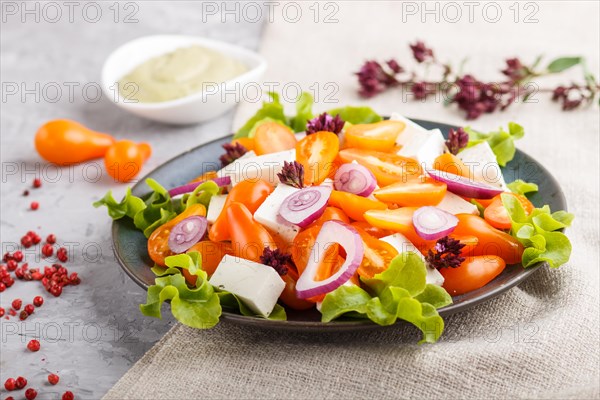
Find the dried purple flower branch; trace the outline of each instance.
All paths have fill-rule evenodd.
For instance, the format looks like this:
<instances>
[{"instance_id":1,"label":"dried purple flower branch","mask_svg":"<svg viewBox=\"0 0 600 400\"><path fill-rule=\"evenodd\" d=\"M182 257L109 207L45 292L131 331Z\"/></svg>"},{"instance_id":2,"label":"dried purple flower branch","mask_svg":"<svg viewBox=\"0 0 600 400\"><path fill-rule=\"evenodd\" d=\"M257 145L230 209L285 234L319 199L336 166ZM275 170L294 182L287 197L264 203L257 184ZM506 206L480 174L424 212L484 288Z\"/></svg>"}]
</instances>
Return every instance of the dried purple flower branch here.
<instances>
[{"instance_id":1,"label":"dried purple flower branch","mask_svg":"<svg viewBox=\"0 0 600 400\"><path fill-rule=\"evenodd\" d=\"M281 183L294 187L299 188L304 188L304 166L296 161L290 162L284 161L283 169L277 175Z\"/></svg>"},{"instance_id":2,"label":"dried purple flower branch","mask_svg":"<svg viewBox=\"0 0 600 400\"><path fill-rule=\"evenodd\" d=\"M327 131L339 134L342 130L344 126L345 122L340 118L339 113L334 117L325 112L307 122L306 133L307 135L315 133L321 131Z\"/></svg>"},{"instance_id":3,"label":"dried purple flower branch","mask_svg":"<svg viewBox=\"0 0 600 400\"><path fill-rule=\"evenodd\" d=\"M249 151L241 144L236 142L237 143L227 143L222 145L222 148L227 152L220 156L219 159L223 167L228 165Z\"/></svg>"},{"instance_id":4,"label":"dried purple flower branch","mask_svg":"<svg viewBox=\"0 0 600 400\"><path fill-rule=\"evenodd\" d=\"M290 254L284 253L279 249L272 250L268 247L264 247L263 253L260 257L260 262L265 265L271 266L273 268L281 275L285 275L288 271L288 267L292 262L292 258Z\"/></svg>"},{"instance_id":5,"label":"dried purple flower branch","mask_svg":"<svg viewBox=\"0 0 600 400\"><path fill-rule=\"evenodd\" d=\"M450 65L438 61L432 49L427 47L422 41L409 45L416 63L431 65L442 69L442 78L438 81L428 81L420 78L417 71L405 71L396 60L391 59L382 64L374 60L367 61L356 74L360 85L359 94L367 99L394 87L401 87L411 92L416 100L425 100L431 95L440 93L446 96L446 105L455 103L465 114L466 119L475 119L483 114L505 109L518 100L526 101L536 92L551 92L553 101L560 102L564 111L572 110L584 104L592 103L600 91L600 85L592 74L586 70L584 59L580 57L564 57L553 60L544 70L537 72L536 68L541 58L537 59L532 65L525 65L518 57L505 60L506 65L501 71L506 79L498 82L483 82L469 74L460 75L454 73ZM560 86L554 89L543 88L539 89L532 85L532 78L559 73L576 65L581 65L584 70L585 85Z\"/></svg>"},{"instance_id":6,"label":"dried purple flower branch","mask_svg":"<svg viewBox=\"0 0 600 400\"><path fill-rule=\"evenodd\" d=\"M435 247L435 253L430 249L425 257L426 262L430 267L438 269L449 267L456 268L466 259L461 256L461 251L465 244L460 243L460 241L447 236L445 236L437 241Z\"/></svg>"}]
</instances>

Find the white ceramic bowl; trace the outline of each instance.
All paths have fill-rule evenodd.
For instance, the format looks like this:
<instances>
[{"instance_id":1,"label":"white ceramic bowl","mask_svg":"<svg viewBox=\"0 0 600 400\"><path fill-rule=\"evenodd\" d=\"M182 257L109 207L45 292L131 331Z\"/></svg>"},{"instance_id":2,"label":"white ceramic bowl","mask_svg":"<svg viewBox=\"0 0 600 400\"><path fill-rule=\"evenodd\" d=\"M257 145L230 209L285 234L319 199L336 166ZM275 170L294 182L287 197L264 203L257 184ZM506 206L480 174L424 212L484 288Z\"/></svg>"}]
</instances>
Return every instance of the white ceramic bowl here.
<instances>
[{"instance_id":1,"label":"white ceramic bowl","mask_svg":"<svg viewBox=\"0 0 600 400\"><path fill-rule=\"evenodd\" d=\"M226 112L239 102L245 85L257 83L262 76L266 68L266 61L255 52L227 43L195 36L175 35L154 35L139 38L126 43L112 52L103 65L102 74L102 86L105 93L111 101L123 109L136 115L153 120L171 124L191 124L210 120ZM212 85L202 92L195 93L182 98L163 102L151 103L136 102L123 98L116 88L119 80L137 66L149 59L175 50L179 48L196 45L216 50L240 61L248 67L248 71L230 80L218 85Z\"/></svg>"}]
</instances>

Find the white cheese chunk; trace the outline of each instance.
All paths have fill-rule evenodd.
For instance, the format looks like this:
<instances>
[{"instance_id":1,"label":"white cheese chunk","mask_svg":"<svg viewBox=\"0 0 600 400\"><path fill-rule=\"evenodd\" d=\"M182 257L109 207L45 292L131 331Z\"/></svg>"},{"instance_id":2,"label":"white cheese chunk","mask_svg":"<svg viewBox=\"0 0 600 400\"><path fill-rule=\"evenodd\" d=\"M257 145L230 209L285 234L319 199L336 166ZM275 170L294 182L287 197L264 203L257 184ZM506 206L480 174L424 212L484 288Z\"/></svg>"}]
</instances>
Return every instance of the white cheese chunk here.
<instances>
[{"instance_id":1,"label":"white cheese chunk","mask_svg":"<svg viewBox=\"0 0 600 400\"><path fill-rule=\"evenodd\" d=\"M420 164L426 168L431 168L436 158L445 152L445 141L441 132L438 128L430 131L419 131L415 130L401 133L397 141L402 147L396 154L417 160Z\"/></svg>"},{"instance_id":2,"label":"white cheese chunk","mask_svg":"<svg viewBox=\"0 0 600 400\"><path fill-rule=\"evenodd\" d=\"M446 192L441 202L435 206L449 213L454 214L468 214L479 215L479 211L475 205L465 200L461 197L455 194L450 192Z\"/></svg>"},{"instance_id":3,"label":"white cheese chunk","mask_svg":"<svg viewBox=\"0 0 600 400\"><path fill-rule=\"evenodd\" d=\"M282 169L284 161L292 162L296 160L295 149L252 157L241 157L217 172L219 177L230 176L233 186L246 179L255 180L261 179L269 182L276 186L279 182L277 175Z\"/></svg>"},{"instance_id":4,"label":"white cheese chunk","mask_svg":"<svg viewBox=\"0 0 600 400\"><path fill-rule=\"evenodd\" d=\"M380 240L388 243L394 247L399 253L408 252L413 252L420 256L424 261L425 259L422 253L403 235L399 233L395 233L395 234L381 238ZM444 278L437 269L432 268L426 265L427 272L426 279L426 283L441 286L444 282Z\"/></svg>"},{"instance_id":5,"label":"white cheese chunk","mask_svg":"<svg viewBox=\"0 0 600 400\"><path fill-rule=\"evenodd\" d=\"M489 184L500 187L506 190L508 189L504 180L500 167L492 150L488 142L485 141L478 144L467 148L458 153L458 156L468 168L470 177L475 180L488 183Z\"/></svg>"},{"instance_id":6,"label":"white cheese chunk","mask_svg":"<svg viewBox=\"0 0 600 400\"><path fill-rule=\"evenodd\" d=\"M389 120L400 121L405 124L405 127L402 131L398 136L396 140L396 145L404 145L407 140L414 135L420 132L427 132L426 129L407 118L397 113L392 113Z\"/></svg>"},{"instance_id":7,"label":"white cheese chunk","mask_svg":"<svg viewBox=\"0 0 600 400\"><path fill-rule=\"evenodd\" d=\"M279 214L279 210L281 205L286 198L292 194L297 192L300 189L284 184L279 184L269 196L264 201L254 214L254 219L268 229L276 233L290 246L298 233L299 229L296 225L291 224L283 219Z\"/></svg>"},{"instance_id":8,"label":"white cheese chunk","mask_svg":"<svg viewBox=\"0 0 600 400\"><path fill-rule=\"evenodd\" d=\"M216 220L220 214L223 209L227 196L228 195L215 195L211 197L211 199L208 208L206 217L209 224L214 224Z\"/></svg>"},{"instance_id":9,"label":"white cheese chunk","mask_svg":"<svg viewBox=\"0 0 600 400\"><path fill-rule=\"evenodd\" d=\"M268 317L272 311L278 299L285 287L285 283L279 275L272 267L237 257L225 255L210 279L209 283L215 287L231 292L240 298L251 310L264 317Z\"/></svg>"}]
</instances>

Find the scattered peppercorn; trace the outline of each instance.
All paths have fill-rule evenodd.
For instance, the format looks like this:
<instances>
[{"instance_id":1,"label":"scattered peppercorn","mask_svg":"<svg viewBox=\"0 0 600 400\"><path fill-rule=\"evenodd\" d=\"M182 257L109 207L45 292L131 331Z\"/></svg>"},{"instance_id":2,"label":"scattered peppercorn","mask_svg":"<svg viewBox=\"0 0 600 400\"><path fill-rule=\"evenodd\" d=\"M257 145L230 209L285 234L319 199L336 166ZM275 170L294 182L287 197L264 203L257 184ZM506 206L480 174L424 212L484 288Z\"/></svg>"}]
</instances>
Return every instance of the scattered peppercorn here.
<instances>
[{"instance_id":1,"label":"scattered peppercorn","mask_svg":"<svg viewBox=\"0 0 600 400\"><path fill-rule=\"evenodd\" d=\"M51 244L48 243L43 246L41 251L42 253L45 257L49 257L53 255L54 250Z\"/></svg>"},{"instance_id":2,"label":"scattered peppercorn","mask_svg":"<svg viewBox=\"0 0 600 400\"><path fill-rule=\"evenodd\" d=\"M30 236L23 236L21 239L21 243L23 247L27 248L31 247L31 246L33 242Z\"/></svg>"},{"instance_id":3,"label":"scattered peppercorn","mask_svg":"<svg viewBox=\"0 0 600 400\"><path fill-rule=\"evenodd\" d=\"M26 387L28 382L27 379L21 376L19 376L16 380L16 388L19 389Z\"/></svg>"},{"instance_id":4,"label":"scattered peppercorn","mask_svg":"<svg viewBox=\"0 0 600 400\"><path fill-rule=\"evenodd\" d=\"M17 298L12 301L11 305L13 309L18 310L21 308L22 304L22 300Z\"/></svg>"},{"instance_id":5,"label":"scattered peppercorn","mask_svg":"<svg viewBox=\"0 0 600 400\"><path fill-rule=\"evenodd\" d=\"M9 378L5 381L4 386L7 391L11 391L15 390L17 386L16 381L14 378Z\"/></svg>"},{"instance_id":6,"label":"scattered peppercorn","mask_svg":"<svg viewBox=\"0 0 600 400\"><path fill-rule=\"evenodd\" d=\"M33 339L28 342L27 347L31 352L36 352L40 350L40 342L37 340Z\"/></svg>"},{"instance_id":7,"label":"scattered peppercorn","mask_svg":"<svg viewBox=\"0 0 600 400\"><path fill-rule=\"evenodd\" d=\"M31 202L30 206L31 210L37 210L39 207L39 203L35 201Z\"/></svg>"},{"instance_id":8,"label":"scattered peppercorn","mask_svg":"<svg viewBox=\"0 0 600 400\"><path fill-rule=\"evenodd\" d=\"M33 186L34 188L38 188L41 187L42 183L40 178L35 178L33 182Z\"/></svg>"},{"instance_id":9,"label":"scattered peppercorn","mask_svg":"<svg viewBox=\"0 0 600 400\"><path fill-rule=\"evenodd\" d=\"M29 316L29 314L24 310L22 310L19 315L19 319L22 321L26 320Z\"/></svg>"},{"instance_id":10,"label":"scattered peppercorn","mask_svg":"<svg viewBox=\"0 0 600 400\"><path fill-rule=\"evenodd\" d=\"M30 315L34 313L35 309L33 304L27 304L24 308L25 311Z\"/></svg>"},{"instance_id":11,"label":"scattered peppercorn","mask_svg":"<svg viewBox=\"0 0 600 400\"><path fill-rule=\"evenodd\" d=\"M46 239L46 243L51 244L57 243L56 242L56 236L53 234L49 234Z\"/></svg>"},{"instance_id":12,"label":"scattered peppercorn","mask_svg":"<svg viewBox=\"0 0 600 400\"><path fill-rule=\"evenodd\" d=\"M55 374L49 374L47 380L48 378L48 382L52 385L56 385L59 381L59 376Z\"/></svg>"},{"instance_id":13,"label":"scattered peppercorn","mask_svg":"<svg viewBox=\"0 0 600 400\"><path fill-rule=\"evenodd\" d=\"M23 260L24 256L22 252L20 251L16 251L12 256L14 261L19 262L21 262Z\"/></svg>"},{"instance_id":14,"label":"scattered peppercorn","mask_svg":"<svg viewBox=\"0 0 600 400\"><path fill-rule=\"evenodd\" d=\"M23 196L28 196L29 194L29 190L24 190L23 192Z\"/></svg>"},{"instance_id":15,"label":"scattered peppercorn","mask_svg":"<svg viewBox=\"0 0 600 400\"><path fill-rule=\"evenodd\" d=\"M57 252L57 256L58 260L62 262L66 262L68 259L67 249L63 247L60 247Z\"/></svg>"},{"instance_id":16,"label":"scattered peppercorn","mask_svg":"<svg viewBox=\"0 0 600 400\"><path fill-rule=\"evenodd\" d=\"M25 396L27 400L32 400L36 398L38 393L37 392L36 390L32 388L28 388L25 392Z\"/></svg>"},{"instance_id":17,"label":"scattered peppercorn","mask_svg":"<svg viewBox=\"0 0 600 400\"><path fill-rule=\"evenodd\" d=\"M74 400L74 394L70 391L66 391L62 396L61 400Z\"/></svg>"},{"instance_id":18,"label":"scattered peppercorn","mask_svg":"<svg viewBox=\"0 0 600 400\"><path fill-rule=\"evenodd\" d=\"M4 316L5 314L5 309L1 307L0 308L0 318Z\"/></svg>"},{"instance_id":19,"label":"scattered peppercorn","mask_svg":"<svg viewBox=\"0 0 600 400\"><path fill-rule=\"evenodd\" d=\"M7 269L10 271L14 271L17 267L18 266L17 261L13 260L15 259L10 259L7 263Z\"/></svg>"},{"instance_id":20,"label":"scattered peppercorn","mask_svg":"<svg viewBox=\"0 0 600 400\"><path fill-rule=\"evenodd\" d=\"M43 297L41 296L35 296L33 300L33 304L37 307L41 307L43 305L44 301Z\"/></svg>"}]
</instances>

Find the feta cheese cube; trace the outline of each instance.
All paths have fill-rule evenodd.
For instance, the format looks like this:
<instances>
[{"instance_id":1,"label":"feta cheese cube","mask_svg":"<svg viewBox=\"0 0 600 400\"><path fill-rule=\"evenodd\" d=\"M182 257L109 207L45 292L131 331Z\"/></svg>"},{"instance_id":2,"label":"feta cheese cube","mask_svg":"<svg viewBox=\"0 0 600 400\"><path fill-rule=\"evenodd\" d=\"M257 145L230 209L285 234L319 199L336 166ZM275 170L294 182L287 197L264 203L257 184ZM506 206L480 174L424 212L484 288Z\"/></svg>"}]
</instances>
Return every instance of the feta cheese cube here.
<instances>
[{"instance_id":1,"label":"feta cheese cube","mask_svg":"<svg viewBox=\"0 0 600 400\"><path fill-rule=\"evenodd\" d=\"M279 214L279 210L281 205L286 198L292 194L300 190L298 188L283 184L279 184L269 196L264 201L254 214L254 219L261 224L278 235L291 246L292 242L299 231L298 227L284 220Z\"/></svg>"},{"instance_id":2,"label":"feta cheese cube","mask_svg":"<svg viewBox=\"0 0 600 400\"><path fill-rule=\"evenodd\" d=\"M461 197L455 194L447 191L441 202L435 206L449 213L454 214L461 214L465 213L468 214L479 215L479 211L475 205L465 200Z\"/></svg>"},{"instance_id":3,"label":"feta cheese cube","mask_svg":"<svg viewBox=\"0 0 600 400\"><path fill-rule=\"evenodd\" d=\"M445 152L445 141L440 130L436 129L429 131L425 130L421 131L415 129L407 132L404 131L398 136L397 143L403 147L396 154L415 159L426 168L431 168L436 158Z\"/></svg>"},{"instance_id":4,"label":"feta cheese cube","mask_svg":"<svg viewBox=\"0 0 600 400\"><path fill-rule=\"evenodd\" d=\"M405 124L405 128L403 130L398 136L396 140L396 145L404 145L406 139L420 132L427 132L426 129L407 118L397 113L392 113L389 120L400 121Z\"/></svg>"},{"instance_id":5,"label":"feta cheese cube","mask_svg":"<svg viewBox=\"0 0 600 400\"><path fill-rule=\"evenodd\" d=\"M219 177L230 176L233 186L244 180L250 179L254 180L262 179L276 186L279 182L277 175L282 169L284 161L293 162L296 158L295 149L252 157L241 157L217 172Z\"/></svg>"},{"instance_id":6,"label":"feta cheese cube","mask_svg":"<svg viewBox=\"0 0 600 400\"><path fill-rule=\"evenodd\" d=\"M209 224L214 224L216 220L220 214L223 209L227 196L228 195L215 195L211 197L208 208L206 217Z\"/></svg>"},{"instance_id":7,"label":"feta cheese cube","mask_svg":"<svg viewBox=\"0 0 600 400\"><path fill-rule=\"evenodd\" d=\"M237 257L225 255L210 279L209 283L215 287L231 292L240 298L251 310L264 317L268 317L272 311L278 299L285 287L285 283L279 275L272 267Z\"/></svg>"},{"instance_id":8,"label":"feta cheese cube","mask_svg":"<svg viewBox=\"0 0 600 400\"><path fill-rule=\"evenodd\" d=\"M424 261L425 259L422 253L403 235L399 233L395 233L395 234L384 237L379 240L381 240L388 243L394 247L399 253L408 252L413 252L420 256ZM444 282L444 278L437 269L432 268L427 265L426 266L427 273L426 278L426 283L441 286Z\"/></svg>"},{"instance_id":9,"label":"feta cheese cube","mask_svg":"<svg viewBox=\"0 0 600 400\"><path fill-rule=\"evenodd\" d=\"M508 190L502 174L501 168L497 162L496 157L488 142L485 141L478 144L467 148L458 153L458 156L468 168L470 177L475 180L503 188L504 190Z\"/></svg>"}]
</instances>

